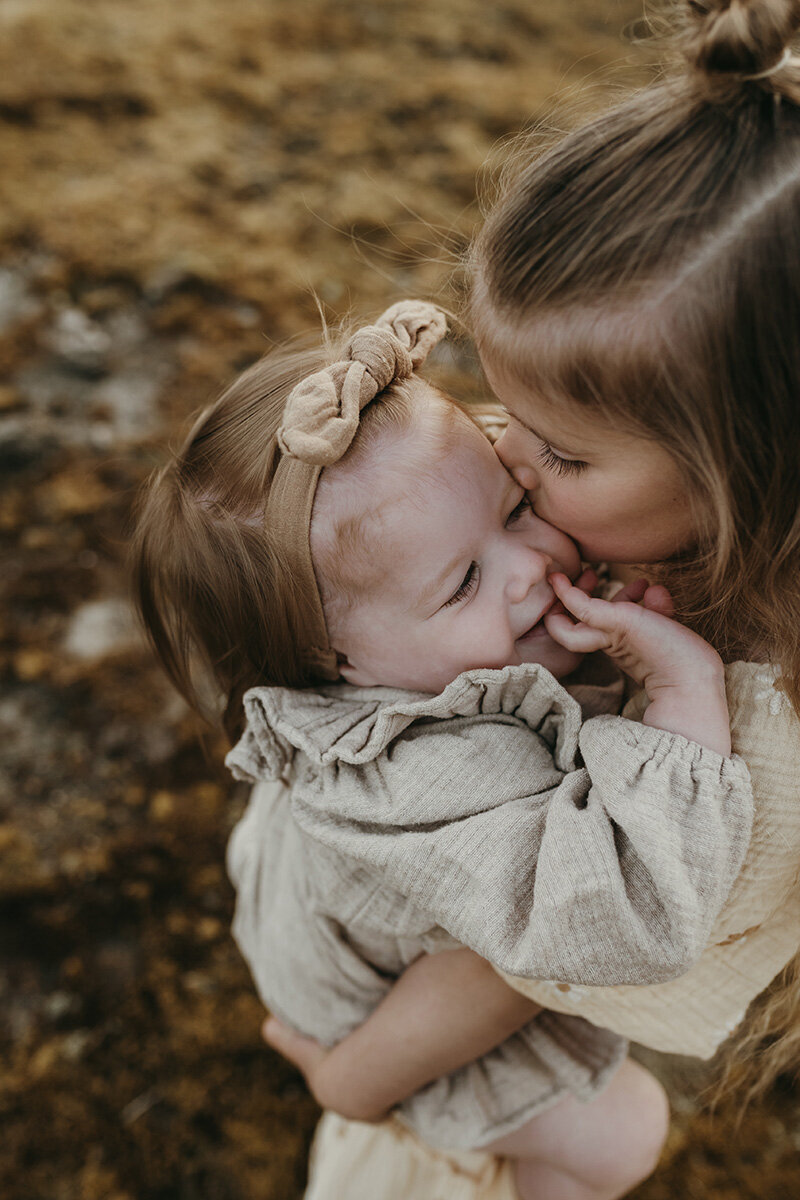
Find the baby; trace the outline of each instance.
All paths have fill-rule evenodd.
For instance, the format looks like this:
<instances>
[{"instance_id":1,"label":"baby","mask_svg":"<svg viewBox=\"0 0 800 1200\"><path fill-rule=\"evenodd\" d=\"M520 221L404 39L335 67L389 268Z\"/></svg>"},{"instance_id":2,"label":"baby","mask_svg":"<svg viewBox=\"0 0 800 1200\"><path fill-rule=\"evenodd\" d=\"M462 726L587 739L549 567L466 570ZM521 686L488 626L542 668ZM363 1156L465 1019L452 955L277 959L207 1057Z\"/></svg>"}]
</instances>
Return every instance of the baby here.
<instances>
[{"instance_id":1,"label":"baby","mask_svg":"<svg viewBox=\"0 0 800 1200\"><path fill-rule=\"evenodd\" d=\"M680 974L698 957L744 858L753 817L748 770L731 756L721 661L707 643L666 616L668 596L640 582L608 602L590 596L594 581L568 537L536 516L477 425L454 403L415 372L446 328L440 310L408 301L349 339L339 362L299 380L271 365L256 367L198 422L181 456L153 483L139 529L141 603L162 656L187 691L181 656L192 642L216 668L230 710L244 690L245 729L226 761L237 778L261 783L231 841L229 863L238 894L234 932L268 1008L303 1033L331 1046L363 1022L405 967L421 955L466 946L511 975L587 984L652 983ZM543 1012L492 1049L404 1102L398 1116L436 1146L491 1148L513 1133L513 1153L522 1165L537 1116L571 1095L595 1103L625 1057L625 1040L575 1018ZM602 712L585 720L577 701L556 680L574 672L584 652L602 649L648 693L642 725Z\"/></svg>"}]
</instances>

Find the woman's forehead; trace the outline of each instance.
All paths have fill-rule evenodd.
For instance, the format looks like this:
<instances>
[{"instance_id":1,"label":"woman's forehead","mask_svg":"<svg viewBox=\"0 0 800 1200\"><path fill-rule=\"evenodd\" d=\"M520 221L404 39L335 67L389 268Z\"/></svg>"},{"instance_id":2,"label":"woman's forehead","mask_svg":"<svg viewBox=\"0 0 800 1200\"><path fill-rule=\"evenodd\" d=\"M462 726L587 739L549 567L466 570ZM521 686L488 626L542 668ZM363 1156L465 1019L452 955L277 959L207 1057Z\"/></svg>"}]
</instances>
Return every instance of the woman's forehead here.
<instances>
[{"instance_id":1,"label":"woman's forehead","mask_svg":"<svg viewBox=\"0 0 800 1200\"><path fill-rule=\"evenodd\" d=\"M577 452L589 442L599 443L611 450L620 449L631 437L630 433L614 426L607 417L578 402L559 397L551 398L531 387L507 369L487 361L484 365L488 379L498 399L514 419L537 438L567 452Z\"/></svg>"}]
</instances>

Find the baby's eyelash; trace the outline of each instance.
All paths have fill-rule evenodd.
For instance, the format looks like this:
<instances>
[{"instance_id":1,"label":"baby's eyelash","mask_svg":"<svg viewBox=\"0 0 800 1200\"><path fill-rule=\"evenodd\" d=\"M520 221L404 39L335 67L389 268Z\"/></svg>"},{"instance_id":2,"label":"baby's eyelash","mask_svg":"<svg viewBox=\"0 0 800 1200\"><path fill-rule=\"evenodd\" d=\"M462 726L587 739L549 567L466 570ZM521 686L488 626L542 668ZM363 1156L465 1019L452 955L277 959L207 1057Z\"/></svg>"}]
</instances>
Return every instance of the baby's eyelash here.
<instances>
[{"instance_id":1,"label":"baby's eyelash","mask_svg":"<svg viewBox=\"0 0 800 1200\"><path fill-rule=\"evenodd\" d=\"M588 464L581 460L573 460L560 457L547 443L543 443L537 455L538 461L547 469L555 471L558 475L577 474L584 470Z\"/></svg>"},{"instance_id":2,"label":"baby's eyelash","mask_svg":"<svg viewBox=\"0 0 800 1200\"><path fill-rule=\"evenodd\" d=\"M524 513L532 510L532 506L530 501L527 496L523 496L520 501L510 513L506 519L506 525L512 525L522 517Z\"/></svg>"},{"instance_id":3,"label":"baby's eyelash","mask_svg":"<svg viewBox=\"0 0 800 1200\"><path fill-rule=\"evenodd\" d=\"M472 562L464 578L459 586L453 594L442 606L444 608L457 603L471 595L477 584L479 569L477 563Z\"/></svg>"}]
</instances>

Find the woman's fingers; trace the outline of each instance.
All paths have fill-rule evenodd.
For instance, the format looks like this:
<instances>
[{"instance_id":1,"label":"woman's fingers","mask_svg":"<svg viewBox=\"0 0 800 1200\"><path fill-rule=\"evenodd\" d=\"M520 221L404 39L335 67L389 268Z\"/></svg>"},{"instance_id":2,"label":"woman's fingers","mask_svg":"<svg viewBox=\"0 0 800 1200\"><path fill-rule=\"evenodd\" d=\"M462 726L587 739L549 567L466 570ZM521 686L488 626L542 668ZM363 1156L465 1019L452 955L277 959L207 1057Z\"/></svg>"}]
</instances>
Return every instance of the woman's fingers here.
<instances>
[{"instance_id":1,"label":"woman's fingers","mask_svg":"<svg viewBox=\"0 0 800 1200\"><path fill-rule=\"evenodd\" d=\"M598 584L598 577L595 571L591 568L585 568L581 574L575 582L575 586L591 596Z\"/></svg>"},{"instance_id":2,"label":"woman's fingers","mask_svg":"<svg viewBox=\"0 0 800 1200\"><path fill-rule=\"evenodd\" d=\"M271 1015L263 1024L261 1030L262 1036L267 1043L295 1065L307 1079L323 1059L328 1055L329 1051L314 1039L299 1034Z\"/></svg>"},{"instance_id":3,"label":"woman's fingers","mask_svg":"<svg viewBox=\"0 0 800 1200\"><path fill-rule=\"evenodd\" d=\"M648 579L641 577L622 586L611 599L611 603L625 602L625 601L637 603L641 602L647 591L649 586Z\"/></svg>"},{"instance_id":4,"label":"woman's fingers","mask_svg":"<svg viewBox=\"0 0 800 1200\"><path fill-rule=\"evenodd\" d=\"M670 618L674 618L674 605L668 589L662 585L650 585L646 578L641 577L625 585L616 592L612 599L612 603L626 602L642 603L645 608Z\"/></svg>"}]
</instances>

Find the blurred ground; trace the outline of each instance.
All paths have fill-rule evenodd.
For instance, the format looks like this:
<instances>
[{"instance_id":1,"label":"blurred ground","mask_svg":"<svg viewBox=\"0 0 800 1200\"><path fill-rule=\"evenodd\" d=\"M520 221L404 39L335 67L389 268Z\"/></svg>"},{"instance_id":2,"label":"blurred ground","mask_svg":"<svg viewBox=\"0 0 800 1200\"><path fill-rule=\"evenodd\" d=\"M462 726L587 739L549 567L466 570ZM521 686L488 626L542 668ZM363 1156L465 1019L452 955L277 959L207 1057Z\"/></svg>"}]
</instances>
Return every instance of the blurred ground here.
<instances>
[{"instance_id":1,"label":"blurred ground","mask_svg":"<svg viewBox=\"0 0 800 1200\"><path fill-rule=\"evenodd\" d=\"M270 343L317 324L314 292L334 319L352 307L366 315L404 294L446 295L452 264L476 225L475 174L499 139L518 129L561 89L616 65L618 81L638 78L619 30L639 14L635 0L406 0L216 0L1 0L0 5L0 534L3 556L0 632L0 903L2 907L0 1195L9 1200L293 1200L301 1194L307 1145L316 1114L295 1073L259 1045L260 1008L228 933L232 896L223 871L224 842L244 800L221 770L222 742L211 735L201 748L196 724L159 676L131 624L122 565L133 493L188 415ZM655 1065L671 1086L678 1114L663 1168L638 1194L641 1200L780 1200L800 1194L798 1103L788 1087L736 1129L699 1113L692 1095L703 1074L661 1059ZM474 390L456 355L446 369L456 384Z\"/></svg>"}]
</instances>

